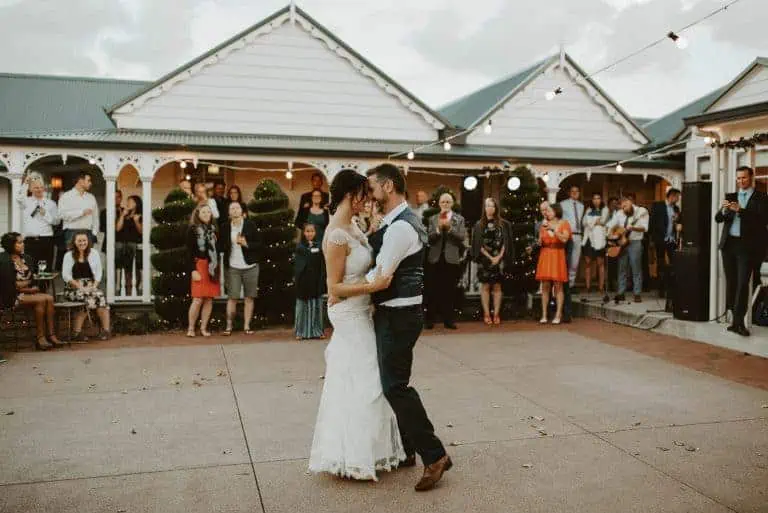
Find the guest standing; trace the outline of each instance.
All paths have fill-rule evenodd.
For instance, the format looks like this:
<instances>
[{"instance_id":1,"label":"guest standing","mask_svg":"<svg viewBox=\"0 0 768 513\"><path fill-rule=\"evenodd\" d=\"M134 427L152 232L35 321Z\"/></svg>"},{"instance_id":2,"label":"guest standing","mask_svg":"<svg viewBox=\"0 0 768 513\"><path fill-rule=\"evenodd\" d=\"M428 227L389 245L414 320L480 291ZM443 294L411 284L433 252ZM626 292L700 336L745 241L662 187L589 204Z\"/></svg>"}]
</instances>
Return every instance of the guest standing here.
<instances>
[{"instance_id":1,"label":"guest standing","mask_svg":"<svg viewBox=\"0 0 768 513\"><path fill-rule=\"evenodd\" d=\"M323 240L325 230L329 223L329 214L328 210L323 203L323 199L321 191L312 191L311 200L311 205L307 212L302 225L297 225L297 228L303 230L303 224L311 224L315 226L316 232L316 238L319 242Z\"/></svg>"},{"instance_id":2,"label":"guest standing","mask_svg":"<svg viewBox=\"0 0 768 513\"><path fill-rule=\"evenodd\" d=\"M110 318L110 312L103 292L99 287L103 274L100 256L97 251L93 251L93 245L88 232L79 232L74 235L70 245L70 250L64 257L62 268L62 276L65 283L65 296L69 301L85 303L86 309L90 311L95 311L100 321L101 327L99 340L107 340L111 337ZM88 341L82 332L83 323L87 314L83 311L79 311L76 315L74 321L73 339L77 341Z\"/></svg>"},{"instance_id":3,"label":"guest standing","mask_svg":"<svg viewBox=\"0 0 768 513\"><path fill-rule=\"evenodd\" d=\"M259 273L259 260L263 246L255 223L244 216L241 203L234 201L229 204L228 217L229 221L223 225L220 234L220 241L226 267L226 287L228 296L226 329L223 334L230 335L233 330L233 324L239 299L244 296L244 331L246 335L254 334L249 325L253 318L255 299L258 295Z\"/></svg>"},{"instance_id":4,"label":"guest standing","mask_svg":"<svg viewBox=\"0 0 768 513\"><path fill-rule=\"evenodd\" d=\"M48 269L54 269L54 227L59 223L58 214L58 209L55 202L45 197L45 187L41 177L36 173L27 176L16 199L22 209L22 232L24 237L25 253L36 265L41 261L45 261L48 265Z\"/></svg>"},{"instance_id":5,"label":"guest standing","mask_svg":"<svg viewBox=\"0 0 768 513\"><path fill-rule=\"evenodd\" d=\"M605 294L605 262L606 230L609 214L608 209L603 203L601 193L593 193L590 204L585 213L582 222L582 229L583 237L582 248L585 264L585 276L586 292L590 293L592 274L592 263L596 262L598 281L598 291Z\"/></svg>"},{"instance_id":6,"label":"guest standing","mask_svg":"<svg viewBox=\"0 0 768 513\"><path fill-rule=\"evenodd\" d=\"M643 239L649 224L649 215L646 208L634 205L630 192L621 201L621 208L608 224L607 228L609 233L613 230L618 229L625 232L627 244L622 250L618 260L618 294L615 298L616 302L624 301L627 284L631 271L634 296L634 302L642 303L642 291L643 271L642 267Z\"/></svg>"},{"instance_id":7,"label":"guest standing","mask_svg":"<svg viewBox=\"0 0 768 513\"><path fill-rule=\"evenodd\" d=\"M25 241L21 234L14 232L3 234L0 244L4 252L0 254L0 278L5 283L9 284L9 289L14 288L15 298L20 307L33 310L35 319L36 335L36 349L41 350L47 350L53 347L59 347L63 345L55 335L55 321L54 298L49 294L42 293L39 288L33 284L33 276L36 271L36 262L25 254ZM4 303L15 303L10 301L4 301ZM46 326L48 335L46 340Z\"/></svg>"},{"instance_id":8,"label":"guest standing","mask_svg":"<svg viewBox=\"0 0 768 513\"><path fill-rule=\"evenodd\" d=\"M562 219L563 209L559 204L553 204L547 210L545 219L542 223L539 234L539 242L541 249L537 266L536 279L541 282L542 302L542 316L540 323L545 324L547 320L547 313L551 289L554 289L557 308L552 324L558 324L562 321L564 298L563 286L568 283L569 278L566 260L565 248L571 236L570 223Z\"/></svg>"},{"instance_id":9,"label":"guest standing","mask_svg":"<svg viewBox=\"0 0 768 513\"><path fill-rule=\"evenodd\" d=\"M329 199L328 193L322 190L324 183L324 178L322 174L316 171L311 178L312 190L306 192L301 195L296 219L294 224L297 228L302 229L304 223L308 222L307 218L310 209L314 203L313 200L313 195L315 192L319 192L321 196L320 206L325 207L328 205Z\"/></svg>"},{"instance_id":10,"label":"guest standing","mask_svg":"<svg viewBox=\"0 0 768 513\"><path fill-rule=\"evenodd\" d=\"M228 216L222 223L228 221L229 206L235 202L240 204L242 213L242 217L247 218L248 214L247 206L243 198L242 192L239 186L235 185L231 185L227 192L226 199L224 206L224 210L221 212L223 216Z\"/></svg>"},{"instance_id":11,"label":"guest standing","mask_svg":"<svg viewBox=\"0 0 768 513\"><path fill-rule=\"evenodd\" d=\"M579 268L582 246L582 240L581 223L585 209L584 205L580 199L581 192L578 186L574 185L569 188L569 198L563 201L561 205L563 212L563 220L568 222L570 226L572 234L566 249L568 262L569 276L569 287L573 290Z\"/></svg>"},{"instance_id":12,"label":"guest standing","mask_svg":"<svg viewBox=\"0 0 768 513\"><path fill-rule=\"evenodd\" d=\"M195 197L194 196L192 185L190 181L186 179L184 179L179 182L179 188L184 192L191 198Z\"/></svg>"},{"instance_id":13,"label":"guest standing","mask_svg":"<svg viewBox=\"0 0 768 513\"><path fill-rule=\"evenodd\" d=\"M143 203L141 197L132 194L127 200L125 209L121 209L116 225L116 244L115 248L116 268L125 274L125 294L133 294L134 277L136 281L136 288L138 292L141 283L142 261L142 238L143 228L142 215Z\"/></svg>"},{"instance_id":14,"label":"guest standing","mask_svg":"<svg viewBox=\"0 0 768 513\"><path fill-rule=\"evenodd\" d=\"M439 311L445 327L452 330L457 329L455 322L455 299L457 294L456 290L462 261L466 250L466 239L467 233L464 218L453 211L454 199L450 193L445 193L439 198L440 213L430 218L428 235L429 249L427 254L429 282L427 309L427 329L431 329L434 325L436 316Z\"/></svg>"},{"instance_id":15,"label":"guest standing","mask_svg":"<svg viewBox=\"0 0 768 513\"><path fill-rule=\"evenodd\" d=\"M504 278L505 261L509 262L514 253L511 235L511 225L505 220L500 217L498 202L493 198L487 198L484 203L484 214L474 227L472 234L472 258L479 266L477 273L478 279L481 284L481 300L485 325L501 324L501 306L503 295L502 287ZM490 312L490 299L493 294L493 319Z\"/></svg>"},{"instance_id":16,"label":"guest standing","mask_svg":"<svg viewBox=\"0 0 768 513\"><path fill-rule=\"evenodd\" d=\"M748 308L750 275L758 273L765 255L768 238L765 227L768 223L768 198L765 193L755 190L753 169L744 165L736 170L737 193L727 195L715 217L715 222L724 224L719 244L726 277L726 308L732 311L733 317L732 323L727 329L742 336L751 336L743 321Z\"/></svg>"},{"instance_id":17,"label":"guest standing","mask_svg":"<svg viewBox=\"0 0 768 513\"><path fill-rule=\"evenodd\" d=\"M678 189L670 188L667 192L665 201L654 202L650 213L649 234L655 248L657 267L657 272L659 280L659 294L661 298L670 293L670 268L674 260L674 255L676 251L679 229L681 224L679 202L681 193Z\"/></svg>"},{"instance_id":18,"label":"guest standing","mask_svg":"<svg viewBox=\"0 0 768 513\"><path fill-rule=\"evenodd\" d=\"M204 183L197 183L194 187L194 200L198 206L208 206L211 212L214 222L219 219L220 215L216 202L213 198L209 198L206 186Z\"/></svg>"},{"instance_id":19,"label":"guest standing","mask_svg":"<svg viewBox=\"0 0 768 513\"><path fill-rule=\"evenodd\" d=\"M226 221L228 203L228 199L225 195L226 186L224 182L215 182L213 186L212 197L211 199L215 202L217 209L220 215L218 218L219 225Z\"/></svg>"},{"instance_id":20,"label":"guest standing","mask_svg":"<svg viewBox=\"0 0 768 513\"><path fill-rule=\"evenodd\" d=\"M422 190L417 190L415 197L415 203L412 209L419 217L419 218L423 218L426 211L429 207L428 202L428 198L426 192Z\"/></svg>"},{"instance_id":21,"label":"guest standing","mask_svg":"<svg viewBox=\"0 0 768 513\"><path fill-rule=\"evenodd\" d=\"M100 222L98 205L95 198L89 191L92 185L92 178L89 172L84 171L79 173L77 181L74 187L61 195L59 199L58 208L63 224L65 246L69 247L76 232L85 231L91 239L91 245L95 244L99 231Z\"/></svg>"},{"instance_id":22,"label":"guest standing","mask_svg":"<svg viewBox=\"0 0 768 513\"><path fill-rule=\"evenodd\" d=\"M297 340L308 339L324 338L324 322L322 296L326 290L326 277L324 259L314 225L307 223L303 229L301 242L297 246L295 254L294 273L296 292L295 321L295 331Z\"/></svg>"},{"instance_id":23,"label":"guest standing","mask_svg":"<svg viewBox=\"0 0 768 513\"><path fill-rule=\"evenodd\" d=\"M187 268L191 281L191 293L192 301L188 313L188 337L195 337L196 324L199 316L201 324L201 334L205 337L210 337L208 330L208 323L212 312L213 298L219 296L221 289L218 278L219 266L217 247L217 234L211 206L205 203L197 206L192 215L187 235L187 244L188 257Z\"/></svg>"}]
</instances>

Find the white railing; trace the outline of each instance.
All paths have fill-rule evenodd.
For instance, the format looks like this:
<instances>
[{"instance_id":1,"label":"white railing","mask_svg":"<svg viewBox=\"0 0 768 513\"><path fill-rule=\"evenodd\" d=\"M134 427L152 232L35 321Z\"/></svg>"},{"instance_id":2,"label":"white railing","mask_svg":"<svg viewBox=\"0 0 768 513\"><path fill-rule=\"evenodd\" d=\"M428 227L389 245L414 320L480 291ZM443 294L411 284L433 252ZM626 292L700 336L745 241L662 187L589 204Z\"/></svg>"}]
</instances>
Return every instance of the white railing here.
<instances>
[{"instance_id":1,"label":"white railing","mask_svg":"<svg viewBox=\"0 0 768 513\"><path fill-rule=\"evenodd\" d=\"M143 281L142 262L138 260L138 244L135 252L130 271L132 283L128 284L128 272L124 269L116 269L116 300L121 301L140 301L143 297L142 291L143 285Z\"/></svg>"}]
</instances>

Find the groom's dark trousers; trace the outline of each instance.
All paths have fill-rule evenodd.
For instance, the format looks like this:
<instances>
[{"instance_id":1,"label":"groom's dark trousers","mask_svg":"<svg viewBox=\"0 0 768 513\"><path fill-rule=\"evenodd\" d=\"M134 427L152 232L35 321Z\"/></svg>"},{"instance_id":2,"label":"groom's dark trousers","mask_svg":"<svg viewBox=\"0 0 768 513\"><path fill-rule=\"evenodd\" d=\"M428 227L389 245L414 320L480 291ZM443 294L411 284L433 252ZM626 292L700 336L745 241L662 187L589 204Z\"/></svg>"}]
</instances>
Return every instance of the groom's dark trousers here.
<instances>
[{"instance_id":1,"label":"groom's dark trousers","mask_svg":"<svg viewBox=\"0 0 768 513\"><path fill-rule=\"evenodd\" d=\"M446 452L441 442L435 435L433 426L429 419L419 396L415 389L409 385L413 360L413 350L423 328L424 319L421 304L404 307L388 307L377 304L374 316L379 363L383 391L396 415L404 448L407 455L419 453L425 466L434 463L444 456Z\"/></svg>"}]
</instances>

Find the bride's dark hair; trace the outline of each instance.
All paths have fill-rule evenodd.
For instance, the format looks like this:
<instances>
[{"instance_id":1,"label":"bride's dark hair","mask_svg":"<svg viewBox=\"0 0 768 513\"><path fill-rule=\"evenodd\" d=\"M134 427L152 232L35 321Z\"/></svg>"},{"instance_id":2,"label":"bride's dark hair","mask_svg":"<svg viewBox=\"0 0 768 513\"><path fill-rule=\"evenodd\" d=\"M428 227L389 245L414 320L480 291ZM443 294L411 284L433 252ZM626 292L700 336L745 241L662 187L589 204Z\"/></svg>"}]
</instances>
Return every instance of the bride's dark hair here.
<instances>
[{"instance_id":1,"label":"bride's dark hair","mask_svg":"<svg viewBox=\"0 0 768 513\"><path fill-rule=\"evenodd\" d=\"M349 193L355 199L361 192L364 200L367 196L368 190L368 178L352 169L343 169L336 174L330 186L330 199L329 210L331 214L334 214L338 207L344 200Z\"/></svg>"}]
</instances>

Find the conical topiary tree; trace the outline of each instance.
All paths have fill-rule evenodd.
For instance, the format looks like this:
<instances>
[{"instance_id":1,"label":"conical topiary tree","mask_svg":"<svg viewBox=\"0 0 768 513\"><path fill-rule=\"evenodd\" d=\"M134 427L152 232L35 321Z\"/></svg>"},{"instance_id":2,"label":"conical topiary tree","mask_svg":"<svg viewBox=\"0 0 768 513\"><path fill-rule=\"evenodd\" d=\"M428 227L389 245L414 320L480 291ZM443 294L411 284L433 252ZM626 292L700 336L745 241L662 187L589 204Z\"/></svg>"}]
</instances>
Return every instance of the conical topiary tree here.
<instances>
[{"instance_id":1,"label":"conical topiary tree","mask_svg":"<svg viewBox=\"0 0 768 513\"><path fill-rule=\"evenodd\" d=\"M259 278L259 296L257 300L257 322L262 325L271 324L284 324L292 322L295 298L293 278L293 256L295 248L295 227L293 223L294 213L289 207L289 199L276 182L270 179L265 179L258 184L253 194L253 198L248 204L249 216L255 223L260 234L263 247Z\"/></svg>"},{"instance_id":2,"label":"conical topiary tree","mask_svg":"<svg viewBox=\"0 0 768 513\"><path fill-rule=\"evenodd\" d=\"M515 190L509 190L505 183L500 203L503 217L511 223L514 246L514 256L509 267L505 271L505 294L512 295L532 292L536 289L535 272L536 263L526 250L535 240L533 232L538 213L538 208L542 199L537 181L528 166L519 166L508 174L507 180L516 176L520 182L519 187Z\"/></svg>"},{"instance_id":3,"label":"conical topiary tree","mask_svg":"<svg viewBox=\"0 0 768 513\"><path fill-rule=\"evenodd\" d=\"M171 324L178 324L185 318L190 300L190 279L186 270L186 261L188 257L186 247L186 236L190 217L196 206L195 202L183 191L177 188L171 191L165 199L164 206L154 209L152 215L156 225L151 229L150 240L158 252L151 256L152 265L158 273L152 280L156 314Z\"/></svg>"}]
</instances>

